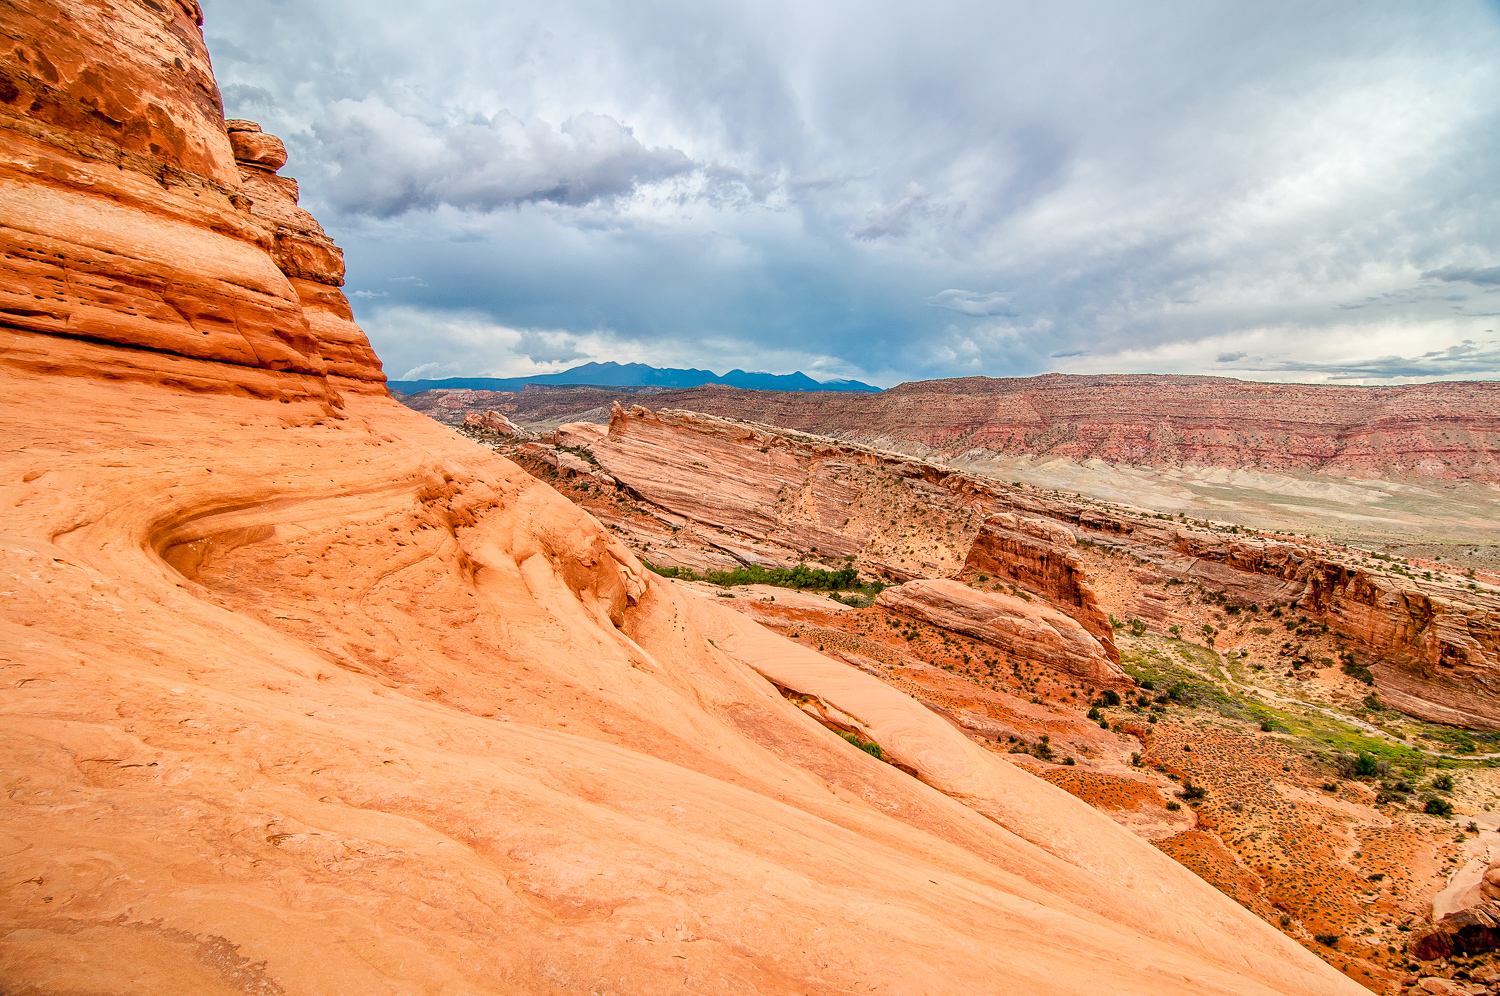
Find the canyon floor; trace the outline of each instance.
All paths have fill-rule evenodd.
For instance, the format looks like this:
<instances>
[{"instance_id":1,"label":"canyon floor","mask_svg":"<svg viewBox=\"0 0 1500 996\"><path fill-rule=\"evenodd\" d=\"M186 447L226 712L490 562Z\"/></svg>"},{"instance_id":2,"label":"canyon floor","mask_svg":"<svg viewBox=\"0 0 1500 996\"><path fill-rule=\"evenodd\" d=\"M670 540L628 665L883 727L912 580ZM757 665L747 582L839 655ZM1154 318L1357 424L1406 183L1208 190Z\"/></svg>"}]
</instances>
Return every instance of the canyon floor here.
<instances>
[{"instance_id":1,"label":"canyon floor","mask_svg":"<svg viewBox=\"0 0 1500 996\"><path fill-rule=\"evenodd\" d=\"M1379 548L1398 556L1445 557L1488 571L1500 570L1500 485L1463 481L1397 481L1328 476L1307 472L1277 472L1192 466L1166 468L1113 464L1100 460L1077 461L1066 457L993 456L954 459L955 466L1008 481L1019 481L1045 490L1068 492L1170 514L1182 513L1259 529L1303 532ZM893 444L895 449L920 449Z\"/></svg>"},{"instance_id":2,"label":"canyon floor","mask_svg":"<svg viewBox=\"0 0 1500 996\"><path fill-rule=\"evenodd\" d=\"M1500 963L1490 955L1419 964L1405 950L1412 929L1427 922L1445 892L1476 880L1500 852L1500 734L1468 731L1407 716L1381 701L1364 671L1346 666L1349 642L1288 605L1229 608L1203 584L1176 590L1168 617L1141 620L1142 592L1161 580L1156 567L1123 550L1083 544L1078 551L1113 629L1123 669L1139 683L1135 692L1109 699L1089 683L853 595L760 585L721 586L691 579L675 582L695 595L732 608L837 661L870 674L928 706L983 749L1064 789L1132 830L1357 982L1377 993L1403 993L1421 978L1443 977L1485 991L1479 981L1500 981ZM643 558L660 557L664 512L648 503L522 454L520 463L608 526ZM1420 551L1486 570L1490 562L1479 544L1457 552L1436 542ZM1014 584L966 567L956 577L977 591L1017 590ZM1351 777L1346 765L1362 753L1380 765L1375 777ZM1452 805L1451 816L1424 812L1431 797ZM1149 500L1154 492L1144 488L1114 499ZM1334 501L1350 500L1361 485L1349 483ZM1016 476L1034 489L1049 478ZM1438 488L1422 495L1438 509ZM1482 501L1486 487L1464 492Z\"/></svg>"}]
</instances>

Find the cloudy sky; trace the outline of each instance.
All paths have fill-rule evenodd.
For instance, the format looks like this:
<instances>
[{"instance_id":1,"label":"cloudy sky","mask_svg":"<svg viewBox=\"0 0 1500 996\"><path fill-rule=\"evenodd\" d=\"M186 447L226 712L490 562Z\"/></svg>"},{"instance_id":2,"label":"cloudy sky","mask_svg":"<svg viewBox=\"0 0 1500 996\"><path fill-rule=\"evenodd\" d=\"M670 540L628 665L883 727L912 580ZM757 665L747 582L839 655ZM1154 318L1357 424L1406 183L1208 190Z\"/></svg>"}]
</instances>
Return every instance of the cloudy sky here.
<instances>
[{"instance_id":1,"label":"cloudy sky","mask_svg":"<svg viewBox=\"0 0 1500 996\"><path fill-rule=\"evenodd\" d=\"M351 301L393 378L535 374L596 360L853 377L883 385L935 376L1131 371L1210 373L1257 379L1374 383L1500 375L1500 0L1180 2L717 2L205 0L206 32L229 115L255 119L286 140L306 205L346 250Z\"/></svg>"}]
</instances>

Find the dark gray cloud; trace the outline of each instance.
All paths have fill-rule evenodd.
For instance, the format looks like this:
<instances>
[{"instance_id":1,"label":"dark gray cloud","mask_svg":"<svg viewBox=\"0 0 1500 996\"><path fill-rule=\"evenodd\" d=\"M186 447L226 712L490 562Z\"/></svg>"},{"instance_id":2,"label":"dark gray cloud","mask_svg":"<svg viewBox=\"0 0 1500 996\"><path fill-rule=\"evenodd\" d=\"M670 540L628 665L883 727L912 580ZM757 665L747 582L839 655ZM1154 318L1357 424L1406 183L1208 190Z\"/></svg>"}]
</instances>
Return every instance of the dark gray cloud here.
<instances>
[{"instance_id":1,"label":"dark gray cloud","mask_svg":"<svg viewBox=\"0 0 1500 996\"><path fill-rule=\"evenodd\" d=\"M1422 273L1422 277L1436 279L1448 282L1467 282L1482 285L1500 285L1500 266L1481 268L1453 266L1449 266ZM1460 300L1463 298L1447 298L1446 299Z\"/></svg>"},{"instance_id":2,"label":"dark gray cloud","mask_svg":"<svg viewBox=\"0 0 1500 996\"><path fill-rule=\"evenodd\" d=\"M1345 362L1311 362L1276 360L1268 363L1264 357L1249 357L1245 354L1224 354L1219 362L1245 361L1245 366L1260 371L1322 375L1332 380L1378 381L1448 379L1482 377L1489 379L1500 369L1500 340L1465 340L1456 345L1414 356L1391 355Z\"/></svg>"},{"instance_id":3,"label":"dark gray cloud","mask_svg":"<svg viewBox=\"0 0 1500 996\"><path fill-rule=\"evenodd\" d=\"M1500 292L1500 196L1490 174L1500 154L1500 18L1480 0L1228 3L1178 1L1135 7L1070 0L1045 5L945 0L917 8L889 2L551 0L502 4L455 0L439 10L384 0L206 0L206 26L229 113L254 117L286 140L305 201L346 249L355 308L397 374L432 363L455 372L520 371L567 356L810 372L887 383L911 377L1105 370L1250 371L1270 377L1500 376L1488 353L1423 357L1483 340L1489 293Z\"/></svg>"}]
</instances>

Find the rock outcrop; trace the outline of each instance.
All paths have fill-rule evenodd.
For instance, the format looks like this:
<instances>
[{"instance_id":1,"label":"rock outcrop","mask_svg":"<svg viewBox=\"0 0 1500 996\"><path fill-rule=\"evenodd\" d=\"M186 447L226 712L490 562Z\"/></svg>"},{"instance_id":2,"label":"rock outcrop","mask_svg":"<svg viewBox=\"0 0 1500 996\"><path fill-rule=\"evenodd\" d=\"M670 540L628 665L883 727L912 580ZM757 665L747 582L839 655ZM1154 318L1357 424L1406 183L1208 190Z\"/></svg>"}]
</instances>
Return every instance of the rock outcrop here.
<instances>
[{"instance_id":1,"label":"rock outcrop","mask_svg":"<svg viewBox=\"0 0 1500 996\"><path fill-rule=\"evenodd\" d=\"M1128 689L1135 685L1097 639L1074 618L1036 600L1027 600L1003 593L978 591L958 581L942 579L919 579L882 591L876 600L881 606L925 621L949 631L973 637L1028 661L1042 661L1100 688Z\"/></svg>"},{"instance_id":2,"label":"rock outcrop","mask_svg":"<svg viewBox=\"0 0 1500 996\"><path fill-rule=\"evenodd\" d=\"M609 474L640 499L708 530L701 533L736 561L784 566L807 557L854 562L867 570L900 580L951 573L960 569L985 510L981 498L944 487L932 466L861 446L691 413L615 406L606 437L579 440Z\"/></svg>"},{"instance_id":3,"label":"rock outcrop","mask_svg":"<svg viewBox=\"0 0 1500 996\"><path fill-rule=\"evenodd\" d=\"M1412 933L1407 950L1414 957L1424 961L1431 961L1458 955L1473 955L1495 950L1500 944L1500 902L1488 901L1447 915L1437 922L1419 928Z\"/></svg>"},{"instance_id":4,"label":"rock outcrop","mask_svg":"<svg viewBox=\"0 0 1500 996\"><path fill-rule=\"evenodd\" d=\"M1113 642L1111 626L1076 552L1076 538L1069 528L1055 519L1001 513L986 519L976 536L965 560L965 566L971 569L1015 580L1062 606L1100 643L1113 662L1118 663L1119 656Z\"/></svg>"},{"instance_id":5,"label":"rock outcrop","mask_svg":"<svg viewBox=\"0 0 1500 996\"><path fill-rule=\"evenodd\" d=\"M227 130L193 5L76 4L67 17L58 17L55 3L23 2L8 6L0 117L7 138L0 153L0 320L11 332L10 355L39 373L102 362L115 378L177 383L201 391L324 397L337 406L344 391L381 390L384 376L342 293L343 258L310 216L296 208L296 183L275 176L278 142L262 135L239 162ZM129 352L97 353L98 344L123 347ZM267 376L267 371L300 375L300 379Z\"/></svg>"},{"instance_id":6,"label":"rock outcrop","mask_svg":"<svg viewBox=\"0 0 1500 996\"><path fill-rule=\"evenodd\" d=\"M531 435L517 426L503 414L492 410L487 410L481 413L472 411L465 414L462 424L464 428L497 435L512 439L527 439Z\"/></svg>"},{"instance_id":7,"label":"rock outcrop","mask_svg":"<svg viewBox=\"0 0 1500 996\"><path fill-rule=\"evenodd\" d=\"M14 992L435 992L576 993L938 991L1356 994L1360 989L1108 818L990 754L899 691L652 576L609 531L511 462L390 400L373 366L339 313L333 258L274 181L275 144L226 130L192 0L11 0L0 50L0 320L7 330L0 358L0 552L4 693L0 708L5 903L0 908L0 978ZM870 732L914 777L847 744L784 699L776 685L820 699Z\"/></svg>"},{"instance_id":8,"label":"rock outcrop","mask_svg":"<svg viewBox=\"0 0 1500 996\"><path fill-rule=\"evenodd\" d=\"M1410 570L1407 566L1337 546L1246 537L1225 531L1211 532L1138 516L1110 515L1057 505L1057 516L1088 531L1092 542L1120 549L1155 565L1165 579L1196 583L1225 592L1232 602L1265 606L1277 601L1293 605L1351 642L1375 675L1383 698L1403 711L1432 721L1487 730L1500 730L1500 592L1447 573Z\"/></svg>"}]
</instances>

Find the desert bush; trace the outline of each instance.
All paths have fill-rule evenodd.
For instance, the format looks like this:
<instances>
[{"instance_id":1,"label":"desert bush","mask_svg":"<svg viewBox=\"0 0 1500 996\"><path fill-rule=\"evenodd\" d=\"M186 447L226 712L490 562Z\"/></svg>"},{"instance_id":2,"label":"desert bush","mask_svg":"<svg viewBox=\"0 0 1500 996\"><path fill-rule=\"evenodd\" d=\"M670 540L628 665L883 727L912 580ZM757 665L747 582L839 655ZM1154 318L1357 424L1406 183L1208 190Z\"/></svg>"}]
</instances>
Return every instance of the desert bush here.
<instances>
[{"instance_id":1,"label":"desert bush","mask_svg":"<svg viewBox=\"0 0 1500 996\"><path fill-rule=\"evenodd\" d=\"M884 760L882 750L878 744L872 741L866 741L856 733L844 731L839 731L838 735L854 746L880 760Z\"/></svg>"}]
</instances>

